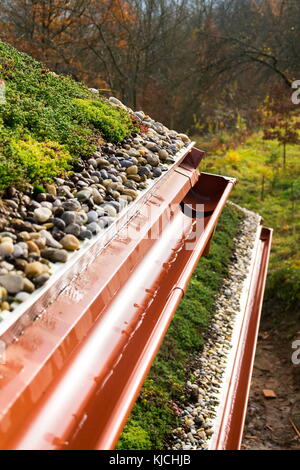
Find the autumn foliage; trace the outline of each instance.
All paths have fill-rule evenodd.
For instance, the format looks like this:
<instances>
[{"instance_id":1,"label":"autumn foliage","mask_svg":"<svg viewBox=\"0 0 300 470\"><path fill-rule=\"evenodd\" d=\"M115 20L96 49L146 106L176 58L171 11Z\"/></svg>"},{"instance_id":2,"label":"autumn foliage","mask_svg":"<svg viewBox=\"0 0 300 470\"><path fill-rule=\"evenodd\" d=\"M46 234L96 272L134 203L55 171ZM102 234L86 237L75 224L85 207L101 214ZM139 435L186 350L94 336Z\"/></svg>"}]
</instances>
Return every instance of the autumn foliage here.
<instances>
[{"instance_id":1,"label":"autumn foliage","mask_svg":"<svg viewBox=\"0 0 300 470\"><path fill-rule=\"evenodd\" d=\"M286 89L281 86L277 86L272 88L272 95L267 97L261 110L262 116L262 122L265 140L277 140L282 146L283 164L284 168L286 166L287 152L287 145L300 143L299 133L300 123L298 108L293 103L290 95L287 94Z\"/></svg>"},{"instance_id":2,"label":"autumn foliage","mask_svg":"<svg viewBox=\"0 0 300 470\"><path fill-rule=\"evenodd\" d=\"M235 129L237 120L241 117L247 126L254 127L259 124L258 108L275 85L279 83L289 90L292 81L300 78L300 65L297 53L300 47L300 36L297 25L300 20L300 3L293 0L71 0L6 0L1 2L0 19L0 38L45 63L45 67L60 73L69 74L74 78L100 90L104 94L114 94L134 109L142 109L170 127L198 133L212 133L222 129L231 131Z\"/></svg>"}]
</instances>

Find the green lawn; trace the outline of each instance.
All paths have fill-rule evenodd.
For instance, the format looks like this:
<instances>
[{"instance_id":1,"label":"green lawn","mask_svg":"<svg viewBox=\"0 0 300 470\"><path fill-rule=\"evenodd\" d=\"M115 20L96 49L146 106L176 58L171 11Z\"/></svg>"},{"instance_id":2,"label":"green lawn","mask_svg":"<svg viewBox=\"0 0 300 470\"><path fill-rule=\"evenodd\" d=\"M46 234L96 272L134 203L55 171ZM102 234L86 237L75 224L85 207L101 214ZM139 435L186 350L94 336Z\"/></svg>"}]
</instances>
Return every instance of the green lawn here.
<instances>
[{"instance_id":1,"label":"green lawn","mask_svg":"<svg viewBox=\"0 0 300 470\"><path fill-rule=\"evenodd\" d=\"M281 149L276 141L263 141L261 134L256 134L233 150L221 151L207 157L201 167L205 171L214 172L238 178L238 183L232 195L232 200L249 209L259 212L264 219L264 223L274 229L274 236L271 257L269 275L267 286L265 311L273 315L276 322L280 321L280 316L285 319L285 314L289 313L296 321L299 315L300 285L300 268L299 245L300 221L300 145L288 145L287 162L286 168L283 168ZM197 143L201 148L201 142Z\"/></svg>"}]
</instances>

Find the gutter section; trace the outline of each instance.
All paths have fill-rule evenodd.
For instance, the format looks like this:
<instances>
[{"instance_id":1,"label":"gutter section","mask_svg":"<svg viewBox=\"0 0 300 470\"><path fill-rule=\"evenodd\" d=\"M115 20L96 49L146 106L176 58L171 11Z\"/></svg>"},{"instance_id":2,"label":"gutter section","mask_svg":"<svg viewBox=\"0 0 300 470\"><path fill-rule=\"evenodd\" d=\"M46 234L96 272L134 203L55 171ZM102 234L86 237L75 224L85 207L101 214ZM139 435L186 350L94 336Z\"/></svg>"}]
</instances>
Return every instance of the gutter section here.
<instances>
[{"instance_id":1,"label":"gutter section","mask_svg":"<svg viewBox=\"0 0 300 470\"><path fill-rule=\"evenodd\" d=\"M204 152L190 147L180 161L125 214L121 213L121 224L107 232L105 240L100 240L84 255L73 261L73 267L55 278L55 285L43 294L18 320L22 333L16 340L16 326L12 325L0 337L8 343L5 363L0 366L0 449L13 449L55 450L64 449L113 449L123 428L192 274L201 256L207 254L212 236L221 213L235 183L234 179L204 173L200 175L197 169ZM261 235L262 245L258 255L248 316L255 328L245 327L241 336L219 435L217 446L234 446L238 440L233 429L243 419L244 413L239 406L230 411L239 398L246 407L250 377L240 381L234 378L242 375L240 371L252 365L258 325L271 239L270 233L265 228ZM243 346L245 337L250 351L249 358Z\"/></svg>"},{"instance_id":2,"label":"gutter section","mask_svg":"<svg viewBox=\"0 0 300 470\"><path fill-rule=\"evenodd\" d=\"M177 307L194 268L204 250L229 194L234 184L233 180L207 174L199 175L197 167L204 153L192 148L183 161L184 166L172 169L133 214L99 253L95 253L89 264L75 267L78 274L61 290L55 300L49 303L37 320L25 327L22 336L7 347L5 364L0 365L0 448L8 449L109 449L114 447ZM183 213L182 205L204 204L204 210L200 221ZM194 239L193 249L187 249L186 242Z\"/></svg>"},{"instance_id":3,"label":"gutter section","mask_svg":"<svg viewBox=\"0 0 300 470\"><path fill-rule=\"evenodd\" d=\"M246 415L257 341L259 327L264 293L268 267L273 231L268 228L260 226L255 248L254 258L249 281L247 298L242 312L242 317L232 346L231 357L232 359L228 365L226 386L223 394L224 398L220 406L218 422L214 435L210 443L209 450L235 450L240 449L243 433L245 419Z\"/></svg>"}]
</instances>

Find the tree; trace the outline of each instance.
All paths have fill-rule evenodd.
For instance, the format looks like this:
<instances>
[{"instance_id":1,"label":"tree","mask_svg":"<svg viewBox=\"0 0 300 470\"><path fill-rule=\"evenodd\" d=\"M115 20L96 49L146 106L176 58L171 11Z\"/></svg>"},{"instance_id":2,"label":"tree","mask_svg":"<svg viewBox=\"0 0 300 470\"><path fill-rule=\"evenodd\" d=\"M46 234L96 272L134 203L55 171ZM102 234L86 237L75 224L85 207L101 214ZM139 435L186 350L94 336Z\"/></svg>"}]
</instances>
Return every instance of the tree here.
<instances>
[{"instance_id":1,"label":"tree","mask_svg":"<svg viewBox=\"0 0 300 470\"><path fill-rule=\"evenodd\" d=\"M283 151L282 155L283 157L283 167L286 168L287 152L287 144L295 144L300 143L299 132L300 124L298 108L291 102L291 96L287 94L285 89L283 90L281 85L273 88L272 96L267 97L261 110L264 135L264 140L277 140L282 145Z\"/></svg>"}]
</instances>

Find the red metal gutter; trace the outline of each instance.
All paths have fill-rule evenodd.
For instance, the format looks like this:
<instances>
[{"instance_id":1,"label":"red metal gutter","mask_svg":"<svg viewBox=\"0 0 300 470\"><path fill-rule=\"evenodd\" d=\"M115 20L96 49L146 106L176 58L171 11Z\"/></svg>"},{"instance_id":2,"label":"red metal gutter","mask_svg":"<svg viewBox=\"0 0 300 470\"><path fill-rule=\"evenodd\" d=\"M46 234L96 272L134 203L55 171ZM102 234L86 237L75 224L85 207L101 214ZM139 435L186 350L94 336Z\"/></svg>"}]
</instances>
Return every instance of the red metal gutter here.
<instances>
[{"instance_id":1,"label":"red metal gutter","mask_svg":"<svg viewBox=\"0 0 300 470\"><path fill-rule=\"evenodd\" d=\"M109 227L104 243L101 239L67 271L12 325L0 337L8 344L5 363L0 366L0 449L113 449L116 443L192 274L202 254L206 254L217 222L236 180L215 175L199 174L197 168L204 153L189 147L184 156L134 205L129 206L127 213L121 214L118 227ZM199 204L203 204L204 211L199 213ZM187 214L182 211L183 206L188 208ZM18 341L14 340L21 331Z\"/></svg>"},{"instance_id":2,"label":"red metal gutter","mask_svg":"<svg viewBox=\"0 0 300 470\"><path fill-rule=\"evenodd\" d=\"M261 227L259 236L256 245L256 250L255 259L251 275L248 297L243 315L243 319L237 340L233 344L234 359L231 365L230 378L227 384L225 401L222 404L220 424L211 443L210 449L215 450L233 450L240 449L242 438L253 369L259 327L264 293L268 267L273 232L270 228Z\"/></svg>"}]
</instances>

